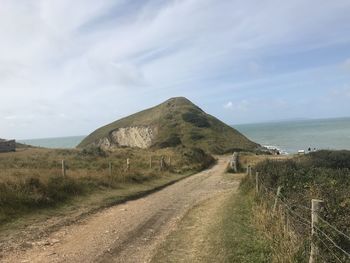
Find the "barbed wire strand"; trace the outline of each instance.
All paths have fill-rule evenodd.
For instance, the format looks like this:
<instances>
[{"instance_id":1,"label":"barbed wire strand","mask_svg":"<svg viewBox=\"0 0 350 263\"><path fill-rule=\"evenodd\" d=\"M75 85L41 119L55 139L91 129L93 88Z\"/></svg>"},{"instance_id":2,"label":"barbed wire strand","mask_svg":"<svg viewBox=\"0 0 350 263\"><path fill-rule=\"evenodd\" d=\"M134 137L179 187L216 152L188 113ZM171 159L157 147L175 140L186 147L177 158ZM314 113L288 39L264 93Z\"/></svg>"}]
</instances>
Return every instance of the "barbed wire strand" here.
<instances>
[{"instance_id":1,"label":"barbed wire strand","mask_svg":"<svg viewBox=\"0 0 350 263\"><path fill-rule=\"evenodd\" d=\"M294 217L294 221L295 220L300 223L303 224L309 228L311 228L311 222L305 219L286 206L287 210L292 214L293 214L299 218L301 218L299 219L298 219ZM320 229L318 227L314 226L316 230L323 234L333 245L341 251L347 256L350 258L350 254L348 253L344 250L337 244L325 233ZM318 236L322 243L324 243L323 239L322 241L319 235ZM335 256L336 256L333 252L331 253ZM300 219L304 220L305 221L301 221ZM328 247L327 248L330 250ZM342 262L341 260L340 262ZM306 223L307 222L309 223Z\"/></svg>"},{"instance_id":2,"label":"barbed wire strand","mask_svg":"<svg viewBox=\"0 0 350 263\"><path fill-rule=\"evenodd\" d=\"M277 195L273 192L277 190L267 187L259 180L260 181L260 185L267 190L271 189L270 190L272 195L278 198L280 201L291 214L293 214L301 220L294 218L297 221L311 228L311 221L308 220L304 218L294 211L293 210L290 206L294 206L289 204L288 205L287 201L283 201L281 197ZM314 227L315 229L326 237L336 248L342 252L348 257L350 258L350 254L343 249L335 242L324 232L319 228L315 226ZM323 218L319 217L320 219L334 230L340 234L344 236L350 240L350 237L345 234L333 226L325 220ZM336 257L339 262L342 262L334 253L325 243L320 237L318 234L317 236L319 239L332 254L332 255ZM309 207L303 206L298 205L298 207L303 208L308 210L312 210ZM281 195L284 199L288 199L285 196Z\"/></svg>"},{"instance_id":3,"label":"barbed wire strand","mask_svg":"<svg viewBox=\"0 0 350 263\"><path fill-rule=\"evenodd\" d=\"M306 226L310 229L311 229L311 225L310 224L303 221L302 221L296 217L292 217L294 220Z\"/></svg>"},{"instance_id":4,"label":"barbed wire strand","mask_svg":"<svg viewBox=\"0 0 350 263\"><path fill-rule=\"evenodd\" d=\"M311 226L311 221L308 220L303 217L294 211L293 210L292 208L287 205L289 204L287 204L281 199L279 199L290 212L295 215L306 223L310 224Z\"/></svg>"},{"instance_id":5,"label":"barbed wire strand","mask_svg":"<svg viewBox=\"0 0 350 263\"><path fill-rule=\"evenodd\" d=\"M333 251L332 249L328 247L326 243L322 240L318 234L315 236L319 238L317 239L321 241L321 242L326 248L339 262L343 263L344 262L340 259L339 258ZM324 261L326 262L323 257L321 256ZM319 255L321 255L320 253Z\"/></svg>"},{"instance_id":6,"label":"barbed wire strand","mask_svg":"<svg viewBox=\"0 0 350 263\"><path fill-rule=\"evenodd\" d=\"M324 223L330 227L338 233L342 235L348 239L349 241L350 239L350 237L341 231L339 230L334 226L321 217L319 216L318 218Z\"/></svg>"},{"instance_id":7,"label":"barbed wire strand","mask_svg":"<svg viewBox=\"0 0 350 263\"><path fill-rule=\"evenodd\" d=\"M272 192L271 194L276 198L278 198L281 203L288 209L291 214L295 214L294 215L304 221L297 220L298 222L303 224L307 226L309 228L311 228L311 221L308 220L304 218L300 215L294 211L293 210L287 203L288 202L284 201L276 194ZM263 185L263 187L267 187L265 186Z\"/></svg>"},{"instance_id":8,"label":"barbed wire strand","mask_svg":"<svg viewBox=\"0 0 350 263\"><path fill-rule=\"evenodd\" d=\"M285 203L289 205L290 208L300 208L304 210L311 211L311 208L301 205L298 205L294 203L291 203L287 201L285 201L289 199L287 198L281 194L280 195L284 200Z\"/></svg>"},{"instance_id":9,"label":"barbed wire strand","mask_svg":"<svg viewBox=\"0 0 350 263\"><path fill-rule=\"evenodd\" d=\"M348 257L350 258L350 254L342 248L334 241L324 232L319 228L316 226L314 226L314 229L318 231L326 237L331 243Z\"/></svg>"},{"instance_id":10,"label":"barbed wire strand","mask_svg":"<svg viewBox=\"0 0 350 263\"><path fill-rule=\"evenodd\" d=\"M286 200L283 200L279 197L280 200L291 209L292 209L292 207L302 208L306 210L312 211L312 209L308 207L302 205L298 205L292 204L286 201L287 198L283 195L281 194L279 195L285 199ZM319 219L330 227L337 232L345 237L349 240L350 240L350 236L346 235L346 234L339 230L331 224L321 217L318 217ZM262 187L266 189L264 190L269 190L265 185L261 183ZM276 197L278 196L272 191L271 194ZM270 188L270 190L274 190L271 188Z\"/></svg>"},{"instance_id":11,"label":"barbed wire strand","mask_svg":"<svg viewBox=\"0 0 350 263\"><path fill-rule=\"evenodd\" d=\"M269 189L271 193L274 196L276 196L276 193L274 193L278 190L276 189L274 189L270 187L267 187L261 180L260 178L259 182L260 180L260 186L261 186L268 192ZM311 208L306 206L294 204L295 203L289 203L289 205L294 207L301 208L305 210L311 211ZM280 193L280 196L284 197L282 198L289 199L284 196L284 195ZM305 195L301 195L304 197L309 198Z\"/></svg>"}]
</instances>

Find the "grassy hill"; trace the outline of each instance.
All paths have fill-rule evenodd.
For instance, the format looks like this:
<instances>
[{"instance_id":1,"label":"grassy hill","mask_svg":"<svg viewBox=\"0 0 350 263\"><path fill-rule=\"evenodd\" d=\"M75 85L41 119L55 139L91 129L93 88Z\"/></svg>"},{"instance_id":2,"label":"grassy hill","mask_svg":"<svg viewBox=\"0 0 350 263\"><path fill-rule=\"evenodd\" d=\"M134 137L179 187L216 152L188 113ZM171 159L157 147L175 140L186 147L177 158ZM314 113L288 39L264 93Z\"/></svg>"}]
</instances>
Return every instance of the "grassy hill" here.
<instances>
[{"instance_id":1,"label":"grassy hill","mask_svg":"<svg viewBox=\"0 0 350 263\"><path fill-rule=\"evenodd\" d=\"M125 142L127 136L132 136L137 137L136 140L145 140L145 146L153 148L161 148L182 146L189 147L197 147L211 153L219 154L235 150L243 150L252 151L257 149L259 145L251 141L236 130L222 122L216 118L206 113L187 99L182 97L172 98L157 106L134 114L109 124L98 129L85 138L78 146L78 148L84 148L97 146L107 149L113 149L113 147L121 147L121 139L124 143L124 146L128 146ZM130 128L135 129L136 126L139 130L130 132Z\"/></svg>"}]
</instances>

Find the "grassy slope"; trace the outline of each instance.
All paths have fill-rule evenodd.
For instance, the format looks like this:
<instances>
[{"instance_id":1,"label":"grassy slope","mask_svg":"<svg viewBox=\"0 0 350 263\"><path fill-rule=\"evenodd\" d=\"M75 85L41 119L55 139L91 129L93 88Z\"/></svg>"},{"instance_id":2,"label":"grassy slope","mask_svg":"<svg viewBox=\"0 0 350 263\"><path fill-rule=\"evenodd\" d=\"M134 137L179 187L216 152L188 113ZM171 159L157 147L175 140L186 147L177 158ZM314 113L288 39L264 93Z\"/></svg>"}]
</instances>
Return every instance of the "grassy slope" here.
<instances>
[{"instance_id":1,"label":"grassy slope","mask_svg":"<svg viewBox=\"0 0 350 263\"><path fill-rule=\"evenodd\" d=\"M223 153L235 149L254 150L258 145L252 142L236 130L220 121L214 117L207 114L188 100L184 98L173 98L157 106L140 112L107 125L98 129L83 140L79 146L81 148L89 146L101 138L109 137L110 132L118 128L134 126L150 126L156 129L158 132L156 140L154 144L158 146L165 142L169 142L174 136L179 137L183 145L190 147L198 147L213 153ZM185 121L184 115L188 116Z\"/></svg>"}]
</instances>

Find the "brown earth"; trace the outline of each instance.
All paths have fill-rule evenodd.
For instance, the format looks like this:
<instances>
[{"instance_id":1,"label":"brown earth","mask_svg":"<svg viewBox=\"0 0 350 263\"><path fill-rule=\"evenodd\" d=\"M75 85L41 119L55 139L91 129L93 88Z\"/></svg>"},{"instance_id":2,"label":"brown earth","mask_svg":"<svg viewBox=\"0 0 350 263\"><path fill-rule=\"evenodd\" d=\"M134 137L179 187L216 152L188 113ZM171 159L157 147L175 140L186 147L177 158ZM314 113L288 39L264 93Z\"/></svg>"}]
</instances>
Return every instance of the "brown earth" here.
<instances>
[{"instance_id":1,"label":"brown earth","mask_svg":"<svg viewBox=\"0 0 350 263\"><path fill-rule=\"evenodd\" d=\"M232 191L225 191L225 192L218 194L195 206L188 212L184 218L178 225L175 231L174 231L167 237L165 242L161 244L151 261L153 263L160 263L165 262L169 263L182 262L200 263L213 262L227 262L224 247L219 247L216 243L220 244L222 237L216 232L212 233L213 229L217 231L221 218L222 210L225 209L226 203L232 194ZM237 188L240 181L236 181ZM212 239L214 234L214 240Z\"/></svg>"},{"instance_id":2,"label":"brown earth","mask_svg":"<svg viewBox=\"0 0 350 263\"><path fill-rule=\"evenodd\" d=\"M43 239L31 243L26 247L8 252L0 261L5 262L149 262L157 252L158 247L165 241L167 236L174 230L187 212L201 202L228 192L236 191L238 186L238 180L228 180L224 174L228 161L228 157L219 157L218 164L210 169L192 176L145 197L106 209L69 226L64 226Z\"/></svg>"}]
</instances>

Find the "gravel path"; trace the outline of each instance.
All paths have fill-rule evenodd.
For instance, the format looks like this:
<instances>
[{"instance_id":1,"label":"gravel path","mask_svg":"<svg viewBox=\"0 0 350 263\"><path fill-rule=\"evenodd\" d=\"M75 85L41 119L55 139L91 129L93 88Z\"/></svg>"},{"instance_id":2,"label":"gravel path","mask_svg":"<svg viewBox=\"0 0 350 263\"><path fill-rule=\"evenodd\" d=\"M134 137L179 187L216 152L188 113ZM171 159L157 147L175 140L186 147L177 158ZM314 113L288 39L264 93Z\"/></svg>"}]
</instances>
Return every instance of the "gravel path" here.
<instances>
[{"instance_id":1,"label":"gravel path","mask_svg":"<svg viewBox=\"0 0 350 263\"><path fill-rule=\"evenodd\" d=\"M229 157L220 157L217 165L207 170L192 176L143 198L112 207L95 214L78 223L62 228L58 231L51 234L49 238L35 243L22 251L14 251L2 258L2 262L134 262L149 262L155 253L158 247L165 239L170 232L175 229L178 223L190 208L199 203L220 193L237 189L237 182L231 183L224 180L223 176Z\"/></svg>"}]
</instances>

